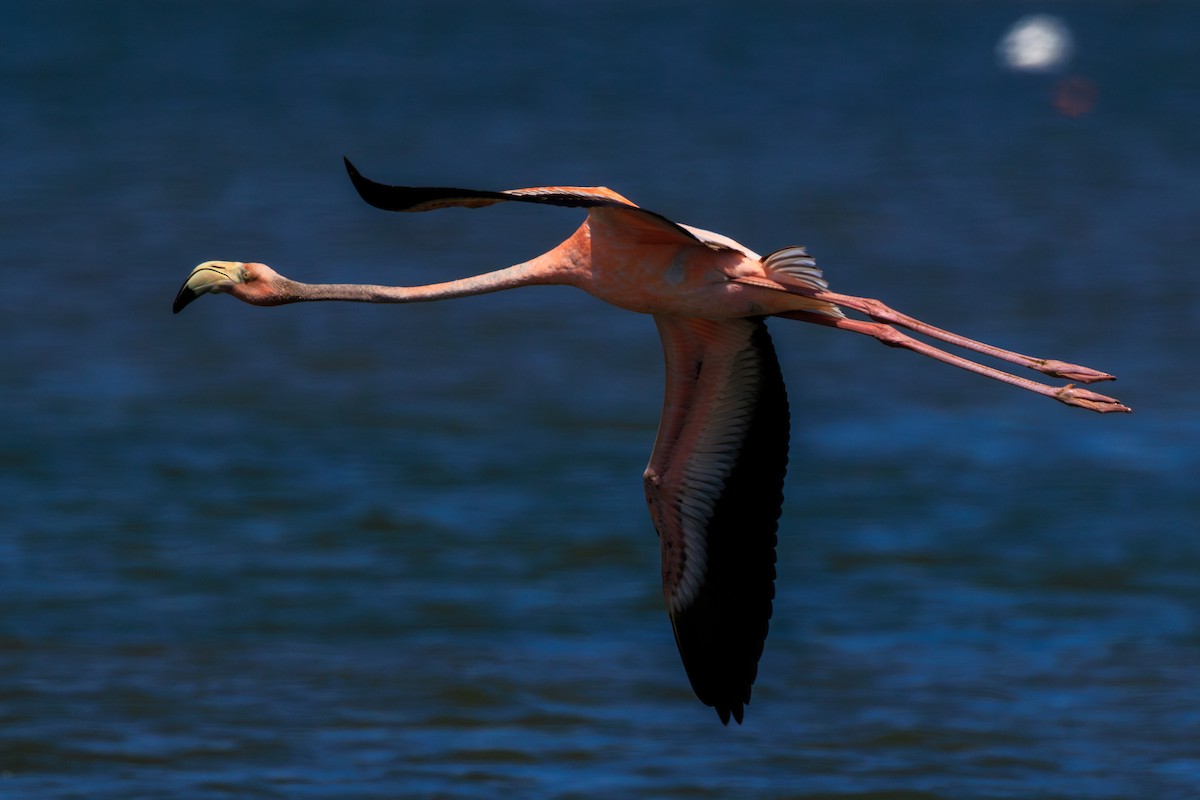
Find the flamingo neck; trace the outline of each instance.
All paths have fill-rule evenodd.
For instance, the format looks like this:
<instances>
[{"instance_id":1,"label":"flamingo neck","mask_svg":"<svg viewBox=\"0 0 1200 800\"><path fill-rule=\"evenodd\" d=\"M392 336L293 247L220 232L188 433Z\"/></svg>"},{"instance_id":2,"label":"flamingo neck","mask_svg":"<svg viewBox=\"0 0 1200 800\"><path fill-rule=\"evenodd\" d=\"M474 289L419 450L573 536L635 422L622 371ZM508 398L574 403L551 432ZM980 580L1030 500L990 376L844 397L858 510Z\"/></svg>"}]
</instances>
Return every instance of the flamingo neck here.
<instances>
[{"instance_id":1,"label":"flamingo neck","mask_svg":"<svg viewBox=\"0 0 1200 800\"><path fill-rule=\"evenodd\" d=\"M584 236L581 249L579 237L572 237L555 249L532 260L494 271L452 281L416 286L389 286L362 284L309 284L283 279L276 296L281 303L316 301L343 301L377 303L398 303L427 302L496 292L530 285L581 285L581 276L586 273L588 236Z\"/></svg>"}]
</instances>

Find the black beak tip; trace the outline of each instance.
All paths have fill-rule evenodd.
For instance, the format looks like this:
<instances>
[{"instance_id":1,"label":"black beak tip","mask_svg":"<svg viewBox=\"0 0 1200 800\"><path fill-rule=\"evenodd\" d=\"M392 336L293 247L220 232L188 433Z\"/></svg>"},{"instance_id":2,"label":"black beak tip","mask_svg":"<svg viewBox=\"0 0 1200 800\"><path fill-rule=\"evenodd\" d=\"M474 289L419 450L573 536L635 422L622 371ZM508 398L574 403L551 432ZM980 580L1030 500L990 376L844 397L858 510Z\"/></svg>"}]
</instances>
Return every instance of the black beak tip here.
<instances>
[{"instance_id":1,"label":"black beak tip","mask_svg":"<svg viewBox=\"0 0 1200 800\"><path fill-rule=\"evenodd\" d=\"M185 284L180 290L173 302L172 309L173 313L177 314L198 297L199 295L191 289Z\"/></svg>"}]
</instances>

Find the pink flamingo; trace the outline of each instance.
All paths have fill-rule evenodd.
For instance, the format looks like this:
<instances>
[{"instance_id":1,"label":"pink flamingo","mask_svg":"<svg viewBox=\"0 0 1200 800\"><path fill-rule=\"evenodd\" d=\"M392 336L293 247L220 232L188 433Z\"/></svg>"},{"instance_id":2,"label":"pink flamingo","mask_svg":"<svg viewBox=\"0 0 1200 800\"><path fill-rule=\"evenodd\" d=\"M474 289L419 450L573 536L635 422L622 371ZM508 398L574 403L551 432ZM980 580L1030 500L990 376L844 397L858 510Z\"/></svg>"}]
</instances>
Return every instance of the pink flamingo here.
<instances>
[{"instance_id":1,"label":"pink flamingo","mask_svg":"<svg viewBox=\"0 0 1200 800\"><path fill-rule=\"evenodd\" d=\"M741 723L762 654L774 597L776 534L788 453L789 415L786 390L764 318L779 316L856 332L1097 413L1130 410L1115 399L1068 384L1056 387L1013 375L947 352L898 331L901 327L943 342L1078 383L1111 380L1111 375L1065 362L1028 357L942 330L897 312L877 300L833 293L804 247L787 247L762 257L727 237L677 223L641 208L609 189L594 187L543 187L502 191L387 186L365 179L347 160L346 167L359 194L372 206L391 211L425 211L454 206L474 208L509 201L587 208L587 218L571 237L545 254L507 268L459 280L416 287L298 283L259 263L211 261L196 266L173 302L175 313L204 293L227 293L254 306L329 300L387 303L431 301L493 292L529 285L558 284L575 286L620 308L653 315L664 346L666 366L665 400L657 437L644 477L645 494L661 546L663 590L678 649L695 694L727 724L730 716ZM870 321L846 318L843 307L865 314Z\"/></svg>"}]
</instances>

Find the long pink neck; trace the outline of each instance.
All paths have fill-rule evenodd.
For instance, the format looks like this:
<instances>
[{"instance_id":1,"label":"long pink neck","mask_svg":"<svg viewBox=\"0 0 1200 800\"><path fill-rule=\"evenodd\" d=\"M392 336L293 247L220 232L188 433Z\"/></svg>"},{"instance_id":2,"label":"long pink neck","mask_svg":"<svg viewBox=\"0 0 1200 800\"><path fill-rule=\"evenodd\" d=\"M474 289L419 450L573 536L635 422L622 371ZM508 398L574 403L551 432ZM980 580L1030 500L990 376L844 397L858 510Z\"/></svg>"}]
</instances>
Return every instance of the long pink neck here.
<instances>
[{"instance_id":1,"label":"long pink neck","mask_svg":"<svg viewBox=\"0 0 1200 800\"><path fill-rule=\"evenodd\" d=\"M286 280L280 287L280 299L284 302L333 301L349 301L375 303L403 303L432 301L495 292L527 285L550 282L531 272L524 263L493 272L453 281L411 287L362 284L309 284Z\"/></svg>"},{"instance_id":2,"label":"long pink neck","mask_svg":"<svg viewBox=\"0 0 1200 800\"><path fill-rule=\"evenodd\" d=\"M316 301L346 301L376 303L405 303L434 301L496 292L523 286L558 284L579 285L586 265L588 236L575 235L549 252L529 261L502 269L453 281L411 287L358 284L306 284L283 278L276 299L281 303Z\"/></svg>"}]
</instances>

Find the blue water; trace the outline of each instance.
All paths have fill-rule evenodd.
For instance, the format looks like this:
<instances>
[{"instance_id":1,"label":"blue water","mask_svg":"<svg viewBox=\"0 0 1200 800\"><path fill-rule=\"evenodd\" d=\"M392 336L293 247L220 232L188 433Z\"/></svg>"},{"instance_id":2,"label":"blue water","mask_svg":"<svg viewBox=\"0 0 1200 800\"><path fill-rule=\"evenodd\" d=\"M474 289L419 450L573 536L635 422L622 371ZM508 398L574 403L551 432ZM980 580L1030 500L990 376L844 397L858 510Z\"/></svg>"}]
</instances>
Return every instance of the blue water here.
<instances>
[{"instance_id":1,"label":"blue water","mask_svg":"<svg viewBox=\"0 0 1200 800\"><path fill-rule=\"evenodd\" d=\"M1200 6L1189 4L844 3L711 5L673 3L7 3L1 11L0 377L0 798L319 797L1185 798L1200 795L1200 371L1200 146ZM1016 349L1110 370L1134 415L1091 415L839 332L778 320L772 327L792 399L794 421L775 614L745 726L726 728L690 694L661 604L656 546L639 485L661 402L661 356L652 323L563 287L419 306L254 308L208 297L174 318L169 303L191 266L205 259L262 260L301 280L422 284L507 265L548 248L576 227L578 212L531 207L388 216L359 202L341 169L342 154L384 182L501 188L548 184L609 185L648 208L768 250L805 243L838 290L878 297L932 322ZM1056 73L1020 75L997 64L995 45L1020 15L1055 12L1075 35L1075 59ZM1071 75L1095 88L1094 104L1070 117L1053 100Z\"/></svg>"}]
</instances>

